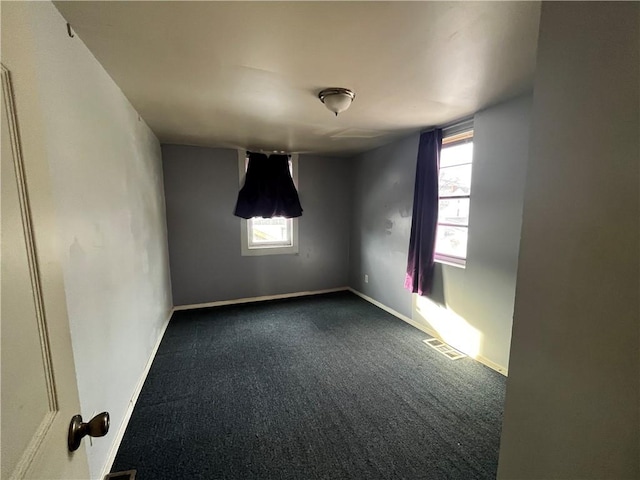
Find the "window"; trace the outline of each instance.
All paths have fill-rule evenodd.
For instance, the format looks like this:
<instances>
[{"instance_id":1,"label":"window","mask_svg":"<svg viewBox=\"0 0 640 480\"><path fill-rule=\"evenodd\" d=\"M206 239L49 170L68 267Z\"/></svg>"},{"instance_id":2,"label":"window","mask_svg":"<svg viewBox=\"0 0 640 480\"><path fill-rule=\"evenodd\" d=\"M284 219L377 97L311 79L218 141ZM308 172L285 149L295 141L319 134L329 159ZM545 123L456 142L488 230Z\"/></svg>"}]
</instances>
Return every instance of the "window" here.
<instances>
[{"instance_id":1,"label":"window","mask_svg":"<svg viewBox=\"0 0 640 480\"><path fill-rule=\"evenodd\" d=\"M439 207L435 249L435 260L444 263L464 267L466 263L469 217L473 148L473 129L466 129L457 133L450 133L445 130L441 151L439 179Z\"/></svg>"},{"instance_id":2,"label":"window","mask_svg":"<svg viewBox=\"0 0 640 480\"><path fill-rule=\"evenodd\" d=\"M298 254L298 219L281 217L267 218L255 217L247 220L241 218L241 255L248 256L283 254ZM240 183L243 182L248 163L248 158L245 150L238 150L238 158ZM294 183L298 189L297 169L298 163L298 154L292 154L289 159L289 167Z\"/></svg>"}]
</instances>

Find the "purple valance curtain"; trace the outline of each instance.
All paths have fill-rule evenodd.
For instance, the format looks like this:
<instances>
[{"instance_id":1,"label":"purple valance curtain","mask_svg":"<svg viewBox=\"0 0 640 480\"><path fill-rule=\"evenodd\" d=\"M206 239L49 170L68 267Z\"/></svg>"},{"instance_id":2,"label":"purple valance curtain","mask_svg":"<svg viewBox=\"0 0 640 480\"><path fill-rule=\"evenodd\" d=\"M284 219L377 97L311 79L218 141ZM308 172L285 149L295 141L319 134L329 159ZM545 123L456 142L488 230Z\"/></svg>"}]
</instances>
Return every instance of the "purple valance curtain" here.
<instances>
[{"instance_id":1,"label":"purple valance curtain","mask_svg":"<svg viewBox=\"0 0 640 480\"><path fill-rule=\"evenodd\" d=\"M428 294L431 290L434 266L434 253L438 214L440 153L442 142L442 129L437 129L421 133L417 161L412 220L405 287L415 293L422 295Z\"/></svg>"},{"instance_id":2,"label":"purple valance curtain","mask_svg":"<svg viewBox=\"0 0 640 480\"><path fill-rule=\"evenodd\" d=\"M248 166L244 185L239 192L234 214L239 217L247 219L254 217L261 217L265 218L280 217L292 218L301 216L303 211L300 203L298 194L290 173L287 155L268 155L250 152Z\"/></svg>"}]
</instances>

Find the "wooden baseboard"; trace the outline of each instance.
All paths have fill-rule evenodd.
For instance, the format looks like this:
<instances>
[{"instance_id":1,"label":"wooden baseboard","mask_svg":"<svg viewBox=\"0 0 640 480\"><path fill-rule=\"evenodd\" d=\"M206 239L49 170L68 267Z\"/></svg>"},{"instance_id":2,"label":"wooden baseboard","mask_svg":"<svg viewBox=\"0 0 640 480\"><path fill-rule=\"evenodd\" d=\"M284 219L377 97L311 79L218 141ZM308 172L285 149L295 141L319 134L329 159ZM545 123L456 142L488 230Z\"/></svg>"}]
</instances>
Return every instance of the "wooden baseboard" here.
<instances>
[{"instance_id":1,"label":"wooden baseboard","mask_svg":"<svg viewBox=\"0 0 640 480\"><path fill-rule=\"evenodd\" d=\"M136 403L151 367L172 315L175 309L172 308L162 326L155 345L151 352L144 369L135 388L122 421L115 436L106 461L99 478L102 479L110 472L132 414Z\"/></svg>"},{"instance_id":2,"label":"wooden baseboard","mask_svg":"<svg viewBox=\"0 0 640 480\"><path fill-rule=\"evenodd\" d=\"M231 305L257 302L280 299L293 298L302 296L306 296L323 294L349 290L349 288L345 286L345 287L334 288L321 290L296 292L264 296L254 297L249 297L230 300L184 305L174 307L174 311L188 310L193 309Z\"/></svg>"},{"instance_id":3,"label":"wooden baseboard","mask_svg":"<svg viewBox=\"0 0 640 480\"><path fill-rule=\"evenodd\" d=\"M416 322L412 319L398 312L370 297L354 289L349 287L348 290L391 314L418 329L446 343L436 331L423 324ZM492 361L481 355L476 355L473 359L479 362L505 376L508 376L508 369Z\"/></svg>"}]
</instances>

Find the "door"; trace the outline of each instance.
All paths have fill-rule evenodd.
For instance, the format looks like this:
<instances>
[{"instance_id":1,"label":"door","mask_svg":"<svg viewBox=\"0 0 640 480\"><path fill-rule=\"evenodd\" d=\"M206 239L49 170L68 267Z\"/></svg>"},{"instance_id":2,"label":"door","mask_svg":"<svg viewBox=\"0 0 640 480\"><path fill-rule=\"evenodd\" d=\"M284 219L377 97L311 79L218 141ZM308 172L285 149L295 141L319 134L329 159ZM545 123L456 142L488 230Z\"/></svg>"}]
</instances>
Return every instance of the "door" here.
<instances>
[{"instance_id":1,"label":"door","mask_svg":"<svg viewBox=\"0 0 640 480\"><path fill-rule=\"evenodd\" d=\"M1 271L0 289L1 340L0 347L1 371L1 447L0 478L89 479L86 454L83 446L71 455L67 450L67 435L70 419L80 411L62 276L55 248L52 201L46 201L48 188L42 188L42 178L48 178L45 162L30 162L22 156L19 115L16 111L10 72L2 65L1 169L0 238ZM37 189L31 188L28 176L33 174L40 180ZM24 108L29 116L39 112Z\"/></svg>"}]
</instances>

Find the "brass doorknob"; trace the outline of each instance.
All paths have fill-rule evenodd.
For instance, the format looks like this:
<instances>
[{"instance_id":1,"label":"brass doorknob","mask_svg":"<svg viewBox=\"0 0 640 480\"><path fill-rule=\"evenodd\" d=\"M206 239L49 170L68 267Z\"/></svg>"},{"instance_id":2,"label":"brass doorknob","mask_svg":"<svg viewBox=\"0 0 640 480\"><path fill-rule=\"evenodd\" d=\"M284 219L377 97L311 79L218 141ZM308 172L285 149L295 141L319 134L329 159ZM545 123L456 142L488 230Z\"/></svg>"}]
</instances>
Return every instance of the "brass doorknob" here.
<instances>
[{"instance_id":1,"label":"brass doorknob","mask_svg":"<svg viewBox=\"0 0 640 480\"><path fill-rule=\"evenodd\" d=\"M68 436L68 447L69 451L74 451L78 449L84 436L88 435L92 437L100 437L106 435L109 429L110 421L109 412L103 412L93 417L88 423L83 423L81 415L75 415L70 422Z\"/></svg>"}]
</instances>

